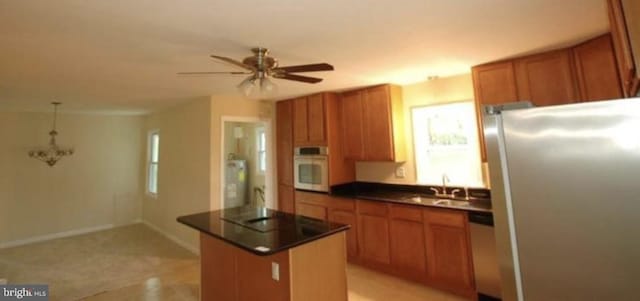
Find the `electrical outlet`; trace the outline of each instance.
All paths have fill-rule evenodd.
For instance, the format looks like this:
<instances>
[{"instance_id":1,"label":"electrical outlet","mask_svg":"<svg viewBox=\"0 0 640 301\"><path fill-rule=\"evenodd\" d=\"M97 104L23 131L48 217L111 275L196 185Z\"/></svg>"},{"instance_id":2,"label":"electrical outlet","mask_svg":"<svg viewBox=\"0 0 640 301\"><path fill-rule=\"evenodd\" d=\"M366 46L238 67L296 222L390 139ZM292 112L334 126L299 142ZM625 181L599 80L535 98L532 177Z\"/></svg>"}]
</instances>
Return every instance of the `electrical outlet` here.
<instances>
[{"instance_id":1,"label":"electrical outlet","mask_svg":"<svg viewBox=\"0 0 640 301\"><path fill-rule=\"evenodd\" d=\"M276 281L279 281L279 264L275 262L272 262L272 279Z\"/></svg>"},{"instance_id":2,"label":"electrical outlet","mask_svg":"<svg viewBox=\"0 0 640 301\"><path fill-rule=\"evenodd\" d=\"M404 178L405 176L405 168L403 167L397 167L395 173L396 178Z\"/></svg>"},{"instance_id":3,"label":"electrical outlet","mask_svg":"<svg viewBox=\"0 0 640 301\"><path fill-rule=\"evenodd\" d=\"M8 283L7 279L1 278L0 281L0 285L6 285Z\"/></svg>"}]
</instances>

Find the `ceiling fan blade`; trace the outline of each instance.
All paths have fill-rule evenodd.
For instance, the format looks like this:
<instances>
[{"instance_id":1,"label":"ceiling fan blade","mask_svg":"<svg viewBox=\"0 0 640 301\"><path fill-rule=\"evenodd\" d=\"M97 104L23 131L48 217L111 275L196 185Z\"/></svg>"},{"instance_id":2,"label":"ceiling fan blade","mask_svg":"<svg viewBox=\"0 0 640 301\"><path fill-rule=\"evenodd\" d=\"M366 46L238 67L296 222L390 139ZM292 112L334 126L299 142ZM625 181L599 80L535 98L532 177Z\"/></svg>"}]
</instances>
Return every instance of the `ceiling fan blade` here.
<instances>
[{"instance_id":1,"label":"ceiling fan blade","mask_svg":"<svg viewBox=\"0 0 640 301\"><path fill-rule=\"evenodd\" d=\"M231 71L233 72L179 72L176 74L181 75L199 75L218 74L230 74L235 75L248 74L252 74L252 72L240 72L242 71L235 72Z\"/></svg>"},{"instance_id":2,"label":"ceiling fan blade","mask_svg":"<svg viewBox=\"0 0 640 301\"><path fill-rule=\"evenodd\" d=\"M331 71L335 69L332 65L325 63L320 63L318 64L299 65L293 66L287 66L275 68L274 67L273 71L280 72L287 72L291 73L304 72L327 71Z\"/></svg>"},{"instance_id":3,"label":"ceiling fan blade","mask_svg":"<svg viewBox=\"0 0 640 301\"><path fill-rule=\"evenodd\" d=\"M303 76L293 74L283 73L277 73L272 75L275 78L284 79L303 82L310 83L317 83L322 81L323 79L319 78Z\"/></svg>"},{"instance_id":4,"label":"ceiling fan blade","mask_svg":"<svg viewBox=\"0 0 640 301\"><path fill-rule=\"evenodd\" d=\"M218 59L231 64L251 71L255 71L255 68L252 66L248 65L236 60L230 58L214 55L209 55L213 58Z\"/></svg>"}]
</instances>

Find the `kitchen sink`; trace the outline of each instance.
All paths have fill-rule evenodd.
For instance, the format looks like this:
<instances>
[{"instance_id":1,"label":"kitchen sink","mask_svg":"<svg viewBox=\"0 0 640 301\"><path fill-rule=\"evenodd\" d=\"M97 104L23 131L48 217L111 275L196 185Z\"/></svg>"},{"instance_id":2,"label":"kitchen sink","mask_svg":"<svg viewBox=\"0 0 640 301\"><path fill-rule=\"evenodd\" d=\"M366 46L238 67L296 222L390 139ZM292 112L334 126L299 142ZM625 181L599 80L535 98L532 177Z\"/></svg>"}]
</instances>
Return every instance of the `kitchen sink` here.
<instances>
[{"instance_id":1,"label":"kitchen sink","mask_svg":"<svg viewBox=\"0 0 640 301\"><path fill-rule=\"evenodd\" d=\"M427 205L447 207L457 207L455 208L473 207L471 202L464 200L448 199L444 199L436 198L425 196L412 196L404 199L404 201L420 204Z\"/></svg>"},{"instance_id":2,"label":"kitchen sink","mask_svg":"<svg viewBox=\"0 0 640 301\"><path fill-rule=\"evenodd\" d=\"M457 200L447 199L438 199L433 202L434 205L439 205L457 207L465 207L470 206L470 202L468 201Z\"/></svg>"}]
</instances>

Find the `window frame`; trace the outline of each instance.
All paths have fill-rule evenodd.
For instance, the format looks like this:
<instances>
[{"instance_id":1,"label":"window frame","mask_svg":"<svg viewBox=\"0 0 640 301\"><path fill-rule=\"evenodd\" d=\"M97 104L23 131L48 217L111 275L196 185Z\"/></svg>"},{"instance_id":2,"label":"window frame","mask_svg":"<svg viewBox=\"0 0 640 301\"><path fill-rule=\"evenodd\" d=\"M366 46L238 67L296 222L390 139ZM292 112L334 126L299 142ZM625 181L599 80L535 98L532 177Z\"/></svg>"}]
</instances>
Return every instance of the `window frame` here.
<instances>
[{"instance_id":1,"label":"window frame","mask_svg":"<svg viewBox=\"0 0 640 301\"><path fill-rule=\"evenodd\" d=\"M418 145L421 144L418 140L418 134L416 131L415 110L441 107L451 105L455 105L466 104L472 107L474 112L469 115L471 127L467 133L470 145L462 147L457 145L443 146L429 146L430 149L440 152L449 149L453 150L466 148L469 152L470 157L478 157L474 160L477 164L476 169L470 169L470 173L476 171L477 184L467 183L461 183L451 179L452 175L447 173L447 175L453 183L447 184L453 186L463 186L477 188L485 188L486 184L483 177L483 168L480 153L480 141L478 136L477 121L477 114L475 114L475 105L474 100L465 100L449 102L435 103L413 106L409 108L411 131L411 136L413 149L415 173L415 180L418 185L442 185L441 180L434 183L426 181L420 181L426 177L421 176L421 161L419 158L421 155L417 149Z\"/></svg>"},{"instance_id":2,"label":"window frame","mask_svg":"<svg viewBox=\"0 0 640 301\"><path fill-rule=\"evenodd\" d=\"M259 175L265 175L267 166L267 142L266 131L265 127L261 126L256 128L256 148L255 146L256 152L256 173ZM261 137L265 138L261 141ZM261 168L264 164L264 169Z\"/></svg>"},{"instance_id":3,"label":"window frame","mask_svg":"<svg viewBox=\"0 0 640 301\"><path fill-rule=\"evenodd\" d=\"M157 128L149 131L147 135L147 156L145 190L146 194L151 197L157 198L158 192L159 158L160 138L160 132ZM155 191L151 191L151 169L152 165L155 165ZM154 136L158 137L157 138L157 146L154 142ZM156 154L156 161L153 160L154 154L154 150Z\"/></svg>"}]
</instances>

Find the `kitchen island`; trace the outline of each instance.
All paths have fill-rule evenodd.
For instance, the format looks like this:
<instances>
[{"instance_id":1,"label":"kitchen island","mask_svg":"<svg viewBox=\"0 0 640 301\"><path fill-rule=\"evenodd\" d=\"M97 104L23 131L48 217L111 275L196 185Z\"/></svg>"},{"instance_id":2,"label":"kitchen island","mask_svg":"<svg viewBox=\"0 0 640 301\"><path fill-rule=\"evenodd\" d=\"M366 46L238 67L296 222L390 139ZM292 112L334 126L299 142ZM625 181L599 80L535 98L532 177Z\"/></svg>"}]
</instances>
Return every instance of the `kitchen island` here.
<instances>
[{"instance_id":1,"label":"kitchen island","mask_svg":"<svg viewBox=\"0 0 640 301\"><path fill-rule=\"evenodd\" d=\"M349 229L348 225L337 224L260 207L247 206L200 213L178 217L179 222L200 231L201 275L201 300L232 301L282 301L347 300L345 231Z\"/></svg>"}]
</instances>

